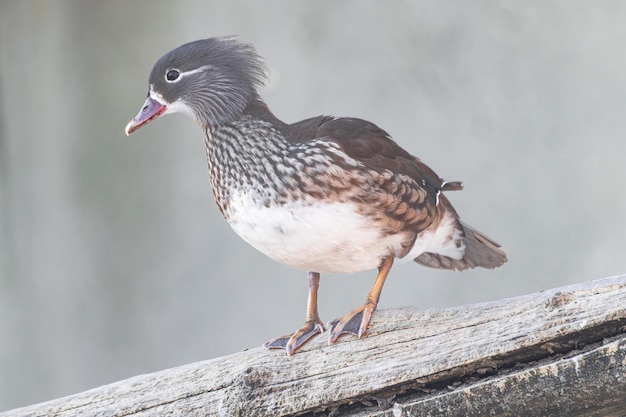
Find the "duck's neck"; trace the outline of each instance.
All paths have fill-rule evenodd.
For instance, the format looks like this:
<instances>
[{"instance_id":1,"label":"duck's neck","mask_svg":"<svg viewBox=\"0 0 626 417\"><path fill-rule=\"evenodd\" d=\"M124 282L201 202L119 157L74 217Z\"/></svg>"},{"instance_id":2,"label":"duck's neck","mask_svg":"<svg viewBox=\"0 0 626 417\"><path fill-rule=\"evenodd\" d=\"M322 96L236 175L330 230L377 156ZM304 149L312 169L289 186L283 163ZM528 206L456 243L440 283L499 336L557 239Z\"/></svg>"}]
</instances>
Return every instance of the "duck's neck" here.
<instances>
[{"instance_id":1,"label":"duck's neck","mask_svg":"<svg viewBox=\"0 0 626 417\"><path fill-rule=\"evenodd\" d=\"M223 214L227 216L229 201L234 193L241 192L250 194L251 198L258 199L259 204L271 204L280 194L284 184L284 172L281 172L288 154L289 145L284 133L285 124L273 116L263 102L253 102L240 118L222 126L205 129L205 142L210 178L214 194L218 205Z\"/></svg>"}]
</instances>

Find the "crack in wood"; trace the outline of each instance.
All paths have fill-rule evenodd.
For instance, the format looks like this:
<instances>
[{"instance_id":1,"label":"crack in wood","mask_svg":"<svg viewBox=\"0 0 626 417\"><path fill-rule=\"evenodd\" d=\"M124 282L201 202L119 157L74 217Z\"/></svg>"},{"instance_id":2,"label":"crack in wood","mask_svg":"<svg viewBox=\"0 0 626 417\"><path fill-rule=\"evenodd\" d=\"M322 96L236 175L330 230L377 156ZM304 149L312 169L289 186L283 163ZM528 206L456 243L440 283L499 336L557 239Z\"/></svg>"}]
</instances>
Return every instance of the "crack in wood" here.
<instances>
[{"instance_id":1,"label":"crack in wood","mask_svg":"<svg viewBox=\"0 0 626 417\"><path fill-rule=\"evenodd\" d=\"M444 372L430 375L412 383L404 383L354 398L342 403L332 404L330 407L293 415L300 417L333 417L337 415L355 415L376 407L380 410L386 410L398 403L413 401L421 401L458 390L499 377L503 377L545 365L553 361L571 358L602 346L609 342L626 336L626 318L607 322L600 326L586 329L578 335L568 334L546 343L529 347L504 356L484 359L476 363ZM573 299L569 297L569 302Z\"/></svg>"}]
</instances>

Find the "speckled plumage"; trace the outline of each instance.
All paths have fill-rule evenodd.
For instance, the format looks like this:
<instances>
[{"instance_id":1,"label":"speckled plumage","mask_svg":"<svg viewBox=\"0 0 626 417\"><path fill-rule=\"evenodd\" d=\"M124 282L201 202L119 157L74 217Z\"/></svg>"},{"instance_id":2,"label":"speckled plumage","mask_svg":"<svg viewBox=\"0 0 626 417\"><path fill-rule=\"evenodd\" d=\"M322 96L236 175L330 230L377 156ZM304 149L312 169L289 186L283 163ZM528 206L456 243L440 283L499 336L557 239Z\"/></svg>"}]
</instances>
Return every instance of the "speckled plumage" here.
<instances>
[{"instance_id":1,"label":"speckled plumage","mask_svg":"<svg viewBox=\"0 0 626 417\"><path fill-rule=\"evenodd\" d=\"M413 260L430 267L460 270L475 267L495 268L507 260L498 244L462 222L443 192L462 188L459 182L447 183L419 159L410 155L393 141L387 133L372 123L361 119L319 116L289 125L276 118L258 96L256 89L262 79L264 65L252 47L229 38L212 38L180 46L159 59L151 72L148 98L142 110L126 127L128 134L150 121L167 113L182 112L191 115L203 128L212 189L221 212L237 234L260 251L279 262L309 271L309 305L306 324L294 334L268 342L268 347L285 347L290 355L310 338L323 330L316 304L320 272L353 272L379 268L377 280L364 305L331 324L331 343L342 333L364 334L385 280L394 259Z\"/></svg>"}]
</instances>

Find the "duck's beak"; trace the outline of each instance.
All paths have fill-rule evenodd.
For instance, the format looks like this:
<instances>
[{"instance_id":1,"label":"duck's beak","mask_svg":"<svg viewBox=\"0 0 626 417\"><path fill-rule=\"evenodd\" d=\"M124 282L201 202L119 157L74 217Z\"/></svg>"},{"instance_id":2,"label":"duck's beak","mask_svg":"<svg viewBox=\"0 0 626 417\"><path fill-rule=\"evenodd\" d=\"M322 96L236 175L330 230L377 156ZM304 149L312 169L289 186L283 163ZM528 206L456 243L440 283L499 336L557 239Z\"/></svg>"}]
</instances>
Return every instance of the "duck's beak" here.
<instances>
[{"instance_id":1,"label":"duck's beak","mask_svg":"<svg viewBox=\"0 0 626 417\"><path fill-rule=\"evenodd\" d=\"M149 95L138 114L126 125L125 130L126 135L128 136L136 130L153 120L161 116L167 110L167 106L157 101Z\"/></svg>"}]
</instances>

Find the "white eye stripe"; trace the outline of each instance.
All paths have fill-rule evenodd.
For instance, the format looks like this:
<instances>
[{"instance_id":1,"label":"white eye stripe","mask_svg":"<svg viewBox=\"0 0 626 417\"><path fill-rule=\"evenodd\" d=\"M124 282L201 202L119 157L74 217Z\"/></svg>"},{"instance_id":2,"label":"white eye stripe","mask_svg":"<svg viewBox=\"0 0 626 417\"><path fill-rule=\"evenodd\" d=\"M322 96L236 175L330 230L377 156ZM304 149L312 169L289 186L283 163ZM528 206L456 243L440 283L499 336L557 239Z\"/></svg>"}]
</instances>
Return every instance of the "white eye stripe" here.
<instances>
[{"instance_id":1,"label":"white eye stripe","mask_svg":"<svg viewBox=\"0 0 626 417\"><path fill-rule=\"evenodd\" d=\"M181 71L175 68L171 68L166 70L165 77L166 82L171 83L177 82L179 81L186 76L192 75L197 73L202 72L212 67L211 65L205 65L198 68L192 70L186 71ZM175 71L179 73L178 77L172 80L169 80L167 76L171 71Z\"/></svg>"}]
</instances>

